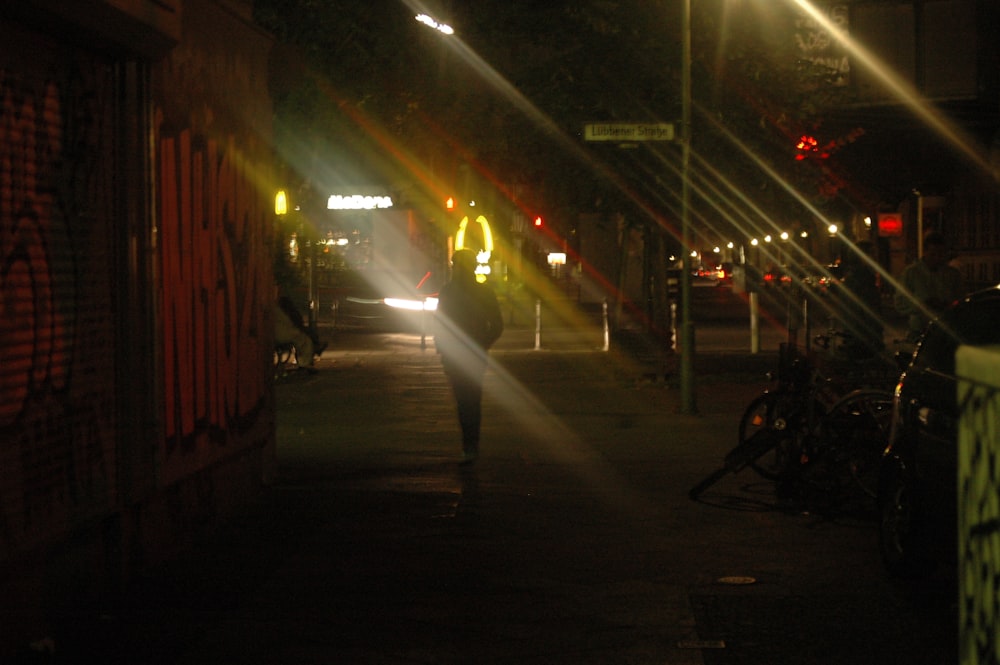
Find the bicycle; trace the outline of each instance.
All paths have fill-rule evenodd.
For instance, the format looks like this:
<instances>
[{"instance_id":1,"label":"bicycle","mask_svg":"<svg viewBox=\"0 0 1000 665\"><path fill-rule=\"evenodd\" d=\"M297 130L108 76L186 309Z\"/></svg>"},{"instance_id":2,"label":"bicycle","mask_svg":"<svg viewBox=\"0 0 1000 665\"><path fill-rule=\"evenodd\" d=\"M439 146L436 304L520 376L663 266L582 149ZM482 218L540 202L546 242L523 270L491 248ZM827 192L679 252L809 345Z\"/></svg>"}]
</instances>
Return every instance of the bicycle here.
<instances>
[{"instance_id":1,"label":"bicycle","mask_svg":"<svg viewBox=\"0 0 1000 665\"><path fill-rule=\"evenodd\" d=\"M874 497L878 461L888 440L893 395L886 387L891 371L882 366L880 372L861 366L853 373L841 367L837 376L828 373L835 363L801 353L795 344L783 344L780 348L776 385L752 400L739 420L738 443L726 456L723 464L688 491L693 500L725 476L750 467L760 476L776 483L780 492L787 495L809 493L835 501L845 497L849 485L856 487L867 497ZM820 347L829 348L823 336L819 336Z\"/></svg>"}]
</instances>

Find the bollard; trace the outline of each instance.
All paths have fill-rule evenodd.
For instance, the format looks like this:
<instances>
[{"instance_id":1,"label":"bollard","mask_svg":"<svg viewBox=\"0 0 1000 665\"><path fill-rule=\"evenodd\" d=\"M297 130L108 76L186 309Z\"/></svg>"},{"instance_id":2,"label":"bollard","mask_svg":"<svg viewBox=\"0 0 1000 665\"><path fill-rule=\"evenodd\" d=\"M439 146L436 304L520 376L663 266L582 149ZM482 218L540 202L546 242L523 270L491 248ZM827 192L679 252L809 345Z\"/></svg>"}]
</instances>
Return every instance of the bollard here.
<instances>
[{"instance_id":1,"label":"bollard","mask_svg":"<svg viewBox=\"0 0 1000 665\"><path fill-rule=\"evenodd\" d=\"M677 352L678 350L677 343L678 339L677 330L677 302L670 302L670 347L672 351Z\"/></svg>"},{"instance_id":2,"label":"bollard","mask_svg":"<svg viewBox=\"0 0 1000 665\"><path fill-rule=\"evenodd\" d=\"M425 351L427 347L426 339L427 317L426 303L422 303L420 318L420 347L421 351Z\"/></svg>"},{"instance_id":3,"label":"bollard","mask_svg":"<svg viewBox=\"0 0 1000 665\"><path fill-rule=\"evenodd\" d=\"M602 306L603 332L603 351L606 352L609 350L610 340L609 331L608 308L607 300L605 299Z\"/></svg>"},{"instance_id":4,"label":"bollard","mask_svg":"<svg viewBox=\"0 0 1000 665\"><path fill-rule=\"evenodd\" d=\"M541 347L540 343L541 335L541 303L540 299L536 299L535 316L535 337L534 350L540 350Z\"/></svg>"},{"instance_id":5,"label":"bollard","mask_svg":"<svg viewBox=\"0 0 1000 665\"><path fill-rule=\"evenodd\" d=\"M808 298L805 298L803 302L803 322L805 333L805 347L807 354L811 351L811 326L809 310L809 303Z\"/></svg>"}]
</instances>

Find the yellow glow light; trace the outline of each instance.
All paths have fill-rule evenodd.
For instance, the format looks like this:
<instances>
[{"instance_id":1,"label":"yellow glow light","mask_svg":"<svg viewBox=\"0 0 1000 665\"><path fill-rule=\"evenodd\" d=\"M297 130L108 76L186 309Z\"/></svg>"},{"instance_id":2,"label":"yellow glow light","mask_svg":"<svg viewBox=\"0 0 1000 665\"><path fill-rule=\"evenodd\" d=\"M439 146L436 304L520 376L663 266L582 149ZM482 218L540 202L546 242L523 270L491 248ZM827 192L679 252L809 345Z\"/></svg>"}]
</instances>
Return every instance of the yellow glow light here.
<instances>
[{"instance_id":1,"label":"yellow glow light","mask_svg":"<svg viewBox=\"0 0 1000 665\"><path fill-rule=\"evenodd\" d=\"M477 250L477 258L476 279L481 283L485 282L492 269L488 266L494 247L494 242L489 222L484 215L479 215L475 221L482 229L484 247ZM465 238L468 225L470 220L466 215L460 222L455 241L455 250L466 249L472 249L466 246Z\"/></svg>"},{"instance_id":2,"label":"yellow glow light","mask_svg":"<svg viewBox=\"0 0 1000 665\"><path fill-rule=\"evenodd\" d=\"M287 196L285 190L278 190L275 196L275 214L280 216L287 214Z\"/></svg>"}]
</instances>

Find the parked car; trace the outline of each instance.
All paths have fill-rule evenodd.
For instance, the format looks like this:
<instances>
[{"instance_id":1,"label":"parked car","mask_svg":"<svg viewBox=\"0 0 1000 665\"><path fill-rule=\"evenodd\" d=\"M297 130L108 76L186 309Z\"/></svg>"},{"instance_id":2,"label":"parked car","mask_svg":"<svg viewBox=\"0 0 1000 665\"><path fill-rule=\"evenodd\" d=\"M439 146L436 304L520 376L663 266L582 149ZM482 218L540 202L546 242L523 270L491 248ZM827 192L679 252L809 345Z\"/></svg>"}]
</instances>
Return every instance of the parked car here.
<instances>
[{"instance_id":1,"label":"parked car","mask_svg":"<svg viewBox=\"0 0 1000 665\"><path fill-rule=\"evenodd\" d=\"M929 572L939 565L957 565L957 448L959 410L955 361L958 345L1000 345L1000 285L971 295L948 309L927 327L901 376L895 392L892 428L888 445L882 461L877 499L880 552L887 570L897 576L913 576Z\"/></svg>"},{"instance_id":2,"label":"parked car","mask_svg":"<svg viewBox=\"0 0 1000 665\"><path fill-rule=\"evenodd\" d=\"M824 292L842 281L843 277L843 269L840 263L828 265L816 271L816 274L807 274L802 279L802 283L809 288L819 292Z\"/></svg>"},{"instance_id":3,"label":"parked car","mask_svg":"<svg viewBox=\"0 0 1000 665\"><path fill-rule=\"evenodd\" d=\"M734 263L729 262L721 262L717 268L719 280L719 285L731 286L733 282Z\"/></svg>"},{"instance_id":4,"label":"parked car","mask_svg":"<svg viewBox=\"0 0 1000 665\"><path fill-rule=\"evenodd\" d=\"M788 270L788 266L769 266L762 274L761 278L762 284L765 288L770 287L785 287L790 286L793 282L792 274Z\"/></svg>"}]
</instances>

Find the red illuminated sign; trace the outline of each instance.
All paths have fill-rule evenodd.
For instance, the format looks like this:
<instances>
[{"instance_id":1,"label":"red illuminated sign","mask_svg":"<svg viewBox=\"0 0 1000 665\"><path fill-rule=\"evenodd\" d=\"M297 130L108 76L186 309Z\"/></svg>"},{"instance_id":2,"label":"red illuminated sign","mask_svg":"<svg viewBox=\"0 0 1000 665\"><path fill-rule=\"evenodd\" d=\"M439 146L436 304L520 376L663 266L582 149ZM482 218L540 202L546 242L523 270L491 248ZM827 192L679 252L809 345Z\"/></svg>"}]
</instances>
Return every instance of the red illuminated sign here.
<instances>
[{"instance_id":1,"label":"red illuminated sign","mask_svg":"<svg viewBox=\"0 0 1000 665\"><path fill-rule=\"evenodd\" d=\"M901 237L903 225L902 215L898 213L880 213L878 216L878 232L880 237Z\"/></svg>"}]
</instances>

